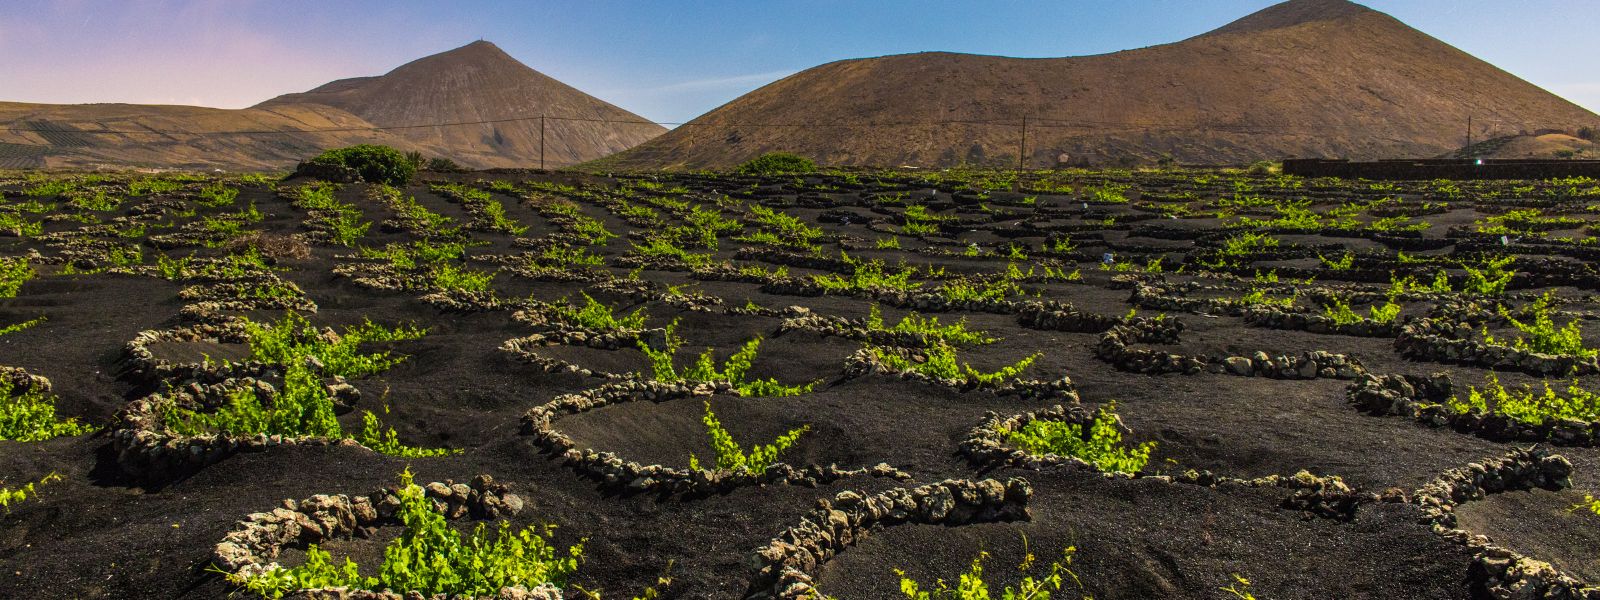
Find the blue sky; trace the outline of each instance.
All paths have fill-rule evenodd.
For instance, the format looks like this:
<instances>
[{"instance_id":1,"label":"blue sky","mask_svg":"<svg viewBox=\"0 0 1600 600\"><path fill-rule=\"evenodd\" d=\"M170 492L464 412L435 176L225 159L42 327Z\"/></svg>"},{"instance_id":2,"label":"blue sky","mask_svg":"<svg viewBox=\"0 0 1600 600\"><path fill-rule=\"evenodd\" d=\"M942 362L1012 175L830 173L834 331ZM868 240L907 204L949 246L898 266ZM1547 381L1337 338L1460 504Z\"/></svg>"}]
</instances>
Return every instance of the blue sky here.
<instances>
[{"instance_id":1,"label":"blue sky","mask_svg":"<svg viewBox=\"0 0 1600 600\"><path fill-rule=\"evenodd\" d=\"M931 50L1037 57L1095 54L1170 42L1202 33L1271 4L1271 0L1072 0L1048 2L764 1L500 1L418 2L403 0L2 0L0 14L0 100L40 102L128 102L186 104L234 108L343 77L380 74L407 61L483 38L490 40L527 65L653 120L682 122L787 74L833 60ZM1595 111L1600 106L1600 0L1372 0L1366 4Z\"/></svg>"}]
</instances>

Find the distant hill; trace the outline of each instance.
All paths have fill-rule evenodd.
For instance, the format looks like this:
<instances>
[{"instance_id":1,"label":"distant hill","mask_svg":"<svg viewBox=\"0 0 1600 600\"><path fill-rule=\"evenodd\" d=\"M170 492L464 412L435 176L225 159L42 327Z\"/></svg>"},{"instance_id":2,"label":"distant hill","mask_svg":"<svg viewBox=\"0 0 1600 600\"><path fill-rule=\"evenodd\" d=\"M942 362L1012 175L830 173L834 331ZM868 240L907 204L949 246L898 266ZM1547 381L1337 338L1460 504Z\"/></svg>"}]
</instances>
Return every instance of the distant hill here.
<instances>
[{"instance_id":1,"label":"distant hill","mask_svg":"<svg viewBox=\"0 0 1600 600\"><path fill-rule=\"evenodd\" d=\"M760 88L645 144L595 164L611 168L695 168L729 166L770 150L793 151L832 165L1017 165L1022 117L1028 116L1026 164L1036 167L1054 166L1064 155L1068 163L1117 164L1171 159L1182 163L1225 164L1293 156L1369 158L1438 155L1461 147L1469 114L1490 134L1600 124L1600 117L1377 11L1343 0L1294 0L1270 7L1211 32L1181 42L1096 56L1026 59L935 52L840 61L815 67Z\"/></svg>"},{"instance_id":2,"label":"distant hill","mask_svg":"<svg viewBox=\"0 0 1600 600\"><path fill-rule=\"evenodd\" d=\"M11 128L43 131L0 131L0 168L61 167L149 167L203 169L282 169L325 148L361 143L382 143L436 157L447 157L471 167L534 167L539 159L539 120L509 120L544 115L580 118L586 121L547 120L545 147L547 166L562 166L601 157L659 135L665 129L652 124L596 122L644 120L522 65L492 44L482 41L406 64L385 75L335 81L305 93L283 95L247 109L235 110L182 106L114 104L55 105L0 102L0 123L18 123ZM501 120L491 124L370 131L365 128ZM317 129L345 129L337 132L305 132Z\"/></svg>"},{"instance_id":3,"label":"distant hill","mask_svg":"<svg viewBox=\"0 0 1600 600\"><path fill-rule=\"evenodd\" d=\"M1502 158L1573 159L1600 160L1600 143L1561 133L1545 133L1536 135L1516 135L1502 136L1479 142L1446 155L1451 158Z\"/></svg>"},{"instance_id":4,"label":"distant hill","mask_svg":"<svg viewBox=\"0 0 1600 600\"><path fill-rule=\"evenodd\" d=\"M488 120L529 119L481 125L398 129L390 133L413 143L444 149L457 161L478 166L529 166L538 159L540 135L539 115L583 120L548 119L545 124L545 152L548 165L567 165L604 156L636 145L665 132L664 128L523 65L490 42L478 41L463 47L410 62L382 76L338 80L303 93L282 95L254 107L264 109L292 105L316 104L337 108L384 128L429 123L455 123Z\"/></svg>"}]
</instances>

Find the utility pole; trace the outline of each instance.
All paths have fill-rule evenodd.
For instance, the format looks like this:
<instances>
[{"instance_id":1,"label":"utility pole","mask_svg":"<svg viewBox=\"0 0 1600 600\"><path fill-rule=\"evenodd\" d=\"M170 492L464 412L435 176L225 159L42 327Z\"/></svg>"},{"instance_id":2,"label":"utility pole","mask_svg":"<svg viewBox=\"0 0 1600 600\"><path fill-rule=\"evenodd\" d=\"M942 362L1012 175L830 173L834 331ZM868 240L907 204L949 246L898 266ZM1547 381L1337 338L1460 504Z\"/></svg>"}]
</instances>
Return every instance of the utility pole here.
<instances>
[{"instance_id":1,"label":"utility pole","mask_svg":"<svg viewBox=\"0 0 1600 600\"><path fill-rule=\"evenodd\" d=\"M1025 113L1022 117L1021 133L1019 147L1019 152L1018 169L1020 173L1025 167L1026 136L1027 132L1027 121L1028 117Z\"/></svg>"},{"instance_id":2,"label":"utility pole","mask_svg":"<svg viewBox=\"0 0 1600 600\"><path fill-rule=\"evenodd\" d=\"M542 113L539 118L540 126L540 139L539 162L541 171L545 169L545 117Z\"/></svg>"},{"instance_id":3,"label":"utility pole","mask_svg":"<svg viewBox=\"0 0 1600 600\"><path fill-rule=\"evenodd\" d=\"M1467 118L1467 128L1466 137L1467 147L1470 148L1473 142L1472 125L1472 115L1469 114Z\"/></svg>"}]
</instances>

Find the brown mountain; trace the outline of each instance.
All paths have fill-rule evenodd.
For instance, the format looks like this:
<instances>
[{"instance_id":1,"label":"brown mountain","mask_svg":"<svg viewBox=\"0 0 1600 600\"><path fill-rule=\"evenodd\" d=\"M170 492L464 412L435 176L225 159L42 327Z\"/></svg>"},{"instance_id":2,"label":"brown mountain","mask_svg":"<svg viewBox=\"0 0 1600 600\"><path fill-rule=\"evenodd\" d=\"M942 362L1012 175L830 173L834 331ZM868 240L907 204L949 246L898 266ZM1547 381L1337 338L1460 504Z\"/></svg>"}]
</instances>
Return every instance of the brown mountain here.
<instances>
[{"instance_id":1,"label":"brown mountain","mask_svg":"<svg viewBox=\"0 0 1600 600\"><path fill-rule=\"evenodd\" d=\"M234 110L184 106L113 104L54 105L0 102L0 163L0 167L158 167L165 168L282 169L325 148L361 143L381 143L438 157L447 157L471 167L527 167L539 165L539 125L538 114L589 119L585 121L547 120L544 143L547 166L560 166L597 158L642 142L665 130L653 124L595 122L644 120L528 68L488 42L480 42L408 63L385 75L335 81L305 93L282 96L247 109ZM489 121L497 123L427 127L407 127L411 125Z\"/></svg>"},{"instance_id":2,"label":"brown mountain","mask_svg":"<svg viewBox=\"0 0 1600 600\"><path fill-rule=\"evenodd\" d=\"M254 108L314 104L337 108L381 127L407 127L389 132L414 144L448 149L453 160L477 166L527 166L537 161L540 150L540 115L546 115L544 138L545 161L551 166L567 165L604 156L636 145L665 132L664 128L523 65L490 42L478 41L457 49L407 63L382 76L337 80L304 93L281 95ZM411 128L415 124L477 122L501 121L488 124Z\"/></svg>"},{"instance_id":3,"label":"brown mountain","mask_svg":"<svg viewBox=\"0 0 1600 600\"><path fill-rule=\"evenodd\" d=\"M1212 32L1180 42L1102 55L1069 58L1027 59L945 53L925 53L840 61L815 67L753 91L656 139L596 164L614 168L700 168L732 165L766 151L792 151L835 165L892 165L1017 164L1023 117L1028 116L1026 160L1030 167L1052 166L1065 154L1069 162L1110 164L1171 158L1183 163L1224 164L1292 156L1365 158L1437 155L1461 147L1469 114L1479 139L1502 133L1600 123L1600 117L1377 11L1342 0L1294 0L1265 9Z\"/></svg>"}]
</instances>

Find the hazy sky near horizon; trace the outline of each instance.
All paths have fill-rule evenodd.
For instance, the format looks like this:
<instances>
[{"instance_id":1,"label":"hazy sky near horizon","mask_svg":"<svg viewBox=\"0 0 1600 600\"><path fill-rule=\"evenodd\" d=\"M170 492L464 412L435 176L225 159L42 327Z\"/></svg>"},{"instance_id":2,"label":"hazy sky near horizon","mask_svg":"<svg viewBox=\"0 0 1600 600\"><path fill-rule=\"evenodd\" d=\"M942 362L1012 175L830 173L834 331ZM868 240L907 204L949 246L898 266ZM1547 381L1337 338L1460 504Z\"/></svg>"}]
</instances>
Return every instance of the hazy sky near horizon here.
<instances>
[{"instance_id":1,"label":"hazy sky near horizon","mask_svg":"<svg viewBox=\"0 0 1600 600\"><path fill-rule=\"evenodd\" d=\"M1274 3L1270 0L1092 0L965 2L881 0L788 2L713 0L686 2L583 0L417 2L405 0L3 0L0 9L0 101L63 103L110 102L181 104L237 108L341 78L380 74L411 60L486 38L528 66L645 117L660 121L686 121L751 90L808 67L841 59L935 50L1026 57L1053 57L1104 53L1176 41L1205 32ZM1600 0L1371 0L1365 4L1596 112L1600 108Z\"/></svg>"}]
</instances>

